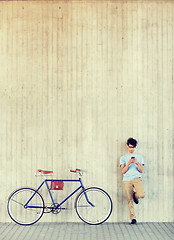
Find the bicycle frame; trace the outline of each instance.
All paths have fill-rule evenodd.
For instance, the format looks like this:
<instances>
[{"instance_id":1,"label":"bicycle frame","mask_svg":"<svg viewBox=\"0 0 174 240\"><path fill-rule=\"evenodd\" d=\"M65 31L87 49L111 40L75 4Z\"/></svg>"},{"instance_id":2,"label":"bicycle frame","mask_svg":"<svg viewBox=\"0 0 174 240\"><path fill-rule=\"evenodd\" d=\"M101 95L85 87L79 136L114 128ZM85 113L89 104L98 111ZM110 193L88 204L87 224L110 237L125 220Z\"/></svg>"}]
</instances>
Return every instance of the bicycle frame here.
<instances>
[{"instance_id":1,"label":"bicycle frame","mask_svg":"<svg viewBox=\"0 0 174 240\"><path fill-rule=\"evenodd\" d=\"M70 180L66 179L64 180L56 179L50 180L52 179L45 179L41 184L36 190L35 192L30 198L24 206L24 208L43 208L52 209L53 207L49 207L45 206L44 207L38 206L30 206L28 205L32 199L36 194L42 187L45 183L48 190L49 194L53 204L55 210L56 209L57 209L70 198L77 192L81 189L83 190L81 191L83 191L87 201L93 208L94 206L89 200L82 182L81 178L77 179L79 180ZM80 184L81 185L77 188L67 197L59 204L56 207L56 205L53 198L52 194L49 187L48 182L52 182L50 181L55 181L72 182L79 182Z\"/></svg>"}]
</instances>

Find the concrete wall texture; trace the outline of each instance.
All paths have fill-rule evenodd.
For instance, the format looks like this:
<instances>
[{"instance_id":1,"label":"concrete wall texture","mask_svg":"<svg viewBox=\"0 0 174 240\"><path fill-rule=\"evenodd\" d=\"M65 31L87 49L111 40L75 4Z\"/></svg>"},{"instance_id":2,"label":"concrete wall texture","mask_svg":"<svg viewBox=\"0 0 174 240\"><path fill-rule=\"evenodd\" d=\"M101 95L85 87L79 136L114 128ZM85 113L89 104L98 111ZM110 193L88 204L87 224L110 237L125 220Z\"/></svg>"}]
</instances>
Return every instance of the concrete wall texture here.
<instances>
[{"instance_id":1,"label":"concrete wall texture","mask_svg":"<svg viewBox=\"0 0 174 240\"><path fill-rule=\"evenodd\" d=\"M66 178L72 178L76 176L68 172L72 168L83 168L86 172L83 177L84 185L95 185L104 188L112 197L114 206L113 213L109 221L114 222L129 221L129 216L127 202L122 183L122 176L119 164L120 156L126 152L126 141L128 137L135 137L139 142L137 152L143 155L145 163L143 178L146 196L136 208L138 221L174 221L174 1L167 0L163 1L148 0L134 1L108 1L69 0L65 1L0 1L0 157L1 161L0 176L1 187L0 202L0 222L10 222L6 208L8 196L15 189L22 186L31 186L36 187L42 180L34 176L36 169L54 170L55 177ZM59 215L45 215L41 221L79 222L74 210L70 210ZM75 187L65 184L65 190L57 193L64 196ZM67 205L73 208L73 199Z\"/></svg>"}]
</instances>

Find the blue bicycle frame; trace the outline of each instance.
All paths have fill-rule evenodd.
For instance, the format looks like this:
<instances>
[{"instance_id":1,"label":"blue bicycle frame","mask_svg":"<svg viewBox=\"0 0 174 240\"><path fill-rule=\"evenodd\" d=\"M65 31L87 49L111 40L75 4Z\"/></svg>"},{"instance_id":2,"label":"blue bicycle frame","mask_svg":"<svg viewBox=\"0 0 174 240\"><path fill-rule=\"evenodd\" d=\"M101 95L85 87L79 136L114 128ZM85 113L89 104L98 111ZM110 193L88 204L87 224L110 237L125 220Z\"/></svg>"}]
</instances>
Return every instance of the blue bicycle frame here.
<instances>
[{"instance_id":1,"label":"blue bicycle frame","mask_svg":"<svg viewBox=\"0 0 174 240\"><path fill-rule=\"evenodd\" d=\"M87 201L93 208L94 206L89 200L84 187L82 181L80 177L79 180L62 180L58 179L60 180L55 179L53 180L49 179L45 179L38 188L35 192L30 198L24 206L26 208L43 208L52 209L53 207L49 207L45 206L44 207L40 206L30 206L28 205L32 199L41 188L44 184L45 183L47 187L48 191L52 201L54 208L55 209L57 209L70 198L77 192L81 189L83 190L81 191L83 191ZM80 184L80 186L66 198L59 204L58 203L57 207L55 203L49 187L48 182L52 182L50 181L55 181L72 182L79 182Z\"/></svg>"}]
</instances>

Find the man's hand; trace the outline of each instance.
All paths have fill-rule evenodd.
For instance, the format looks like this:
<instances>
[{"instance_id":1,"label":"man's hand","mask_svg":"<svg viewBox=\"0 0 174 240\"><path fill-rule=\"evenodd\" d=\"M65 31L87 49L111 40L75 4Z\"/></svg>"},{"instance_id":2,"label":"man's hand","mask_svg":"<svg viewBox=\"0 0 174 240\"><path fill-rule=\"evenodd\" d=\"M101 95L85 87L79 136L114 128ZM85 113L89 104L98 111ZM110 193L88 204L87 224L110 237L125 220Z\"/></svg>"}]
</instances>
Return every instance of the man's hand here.
<instances>
[{"instance_id":1,"label":"man's hand","mask_svg":"<svg viewBox=\"0 0 174 240\"><path fill-rule=\"evenodd\" d=\"M135 159L136 158L131 158L128 162L127 164L129 165L133 163L134 163Z\"/></svg>"},{"instance_id":2,"label":"man's hand","mask_svg":"<svg viewBox=\"0 0 174 240\"><path fill-rule=\"evenodd\" d=\"M137 159L138 158L134 158L134 163L138 165L139 163Z\"/></svg>"}]
</instances>

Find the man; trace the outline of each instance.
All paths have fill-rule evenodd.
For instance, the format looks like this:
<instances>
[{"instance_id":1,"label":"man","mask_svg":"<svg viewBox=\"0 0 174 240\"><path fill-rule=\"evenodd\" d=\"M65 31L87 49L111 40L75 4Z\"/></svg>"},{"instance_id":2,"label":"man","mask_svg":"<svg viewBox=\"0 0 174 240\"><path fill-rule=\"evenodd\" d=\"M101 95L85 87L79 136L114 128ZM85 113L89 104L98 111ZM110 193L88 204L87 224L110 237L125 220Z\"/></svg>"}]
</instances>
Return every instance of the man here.
<instances>
[{"instance_id":1,"label":"man","mask_svg":"<svg viewBox=\"0 0 174 240\"><path fill-rule=\"evenodd\" d=\"M141 174L143 171L144 162L142 157L134 152L137 145L137 140L133 139L134 138L129 138L127 141L127 146L128 150L127 154L123 155L120 159L120 164L121 170L123 174L123 183L127 198L131 222L131 224L135 224L137 223L135 214L134 209L134 201L137 205L139 202L138 198L144 198L145 194L142 182Z\"/></svg>"}]
</instances>

